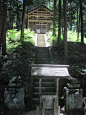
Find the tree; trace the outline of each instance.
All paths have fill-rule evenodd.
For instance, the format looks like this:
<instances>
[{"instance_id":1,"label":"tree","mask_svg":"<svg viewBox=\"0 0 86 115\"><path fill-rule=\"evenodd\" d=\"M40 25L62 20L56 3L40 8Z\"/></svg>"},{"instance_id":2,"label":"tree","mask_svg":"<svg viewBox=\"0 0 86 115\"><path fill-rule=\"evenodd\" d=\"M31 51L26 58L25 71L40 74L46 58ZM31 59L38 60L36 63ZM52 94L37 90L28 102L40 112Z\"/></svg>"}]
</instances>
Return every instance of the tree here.
<instances>
[{"instance_id":1,"label":"tree","mask_svg":"<svg viewBox=\"0 0 86 115\"><path fill-rule=\"evenodd\" d=\"M22 19L21 32L20 42L21 41L23 41L24 35L24 31L25 19L25 10L26 6L28 6L32 4L33 4L33 0L31 1L27 0L23 0L23 6Z\"/></svg>"},{"instance_id":2,"label":"tree","mask_svg":"<svg viewBox=\"0 0 86 115\"><path fill-rule=\"evenodd\" d=\"M67 42L67 0L63 0L64 13L64 54L66 61L68 57L68 55Z\"/></svg>"},{"instance_id":3,"label":"tree","mask_svg":"<svg viewBox=\"0 0 86 115\"><path fill-rule=\"evenodd\" d=\"M61 40L61 0L59 0L59 16L58 29L58 44Z\"/></svg>"},{"instance_id":4,"label":"tree","mask_svg":"<svg viewBox=\"0 0 86 115\"><path fill-rule=\"evenodd\" d=\"M24 38L24 31L25 19L25 10L26 0L23 0L23 9L22 16L22 20L21 31L21 35L20 39L22 42L23 39L21 38Z\"/></svg>"},{"instance_id":5,"label":"tree","mask_svg":"<svg viewBox=\"0 0 86 115\"><path fill-rule=\"evenodd\" d=\"M56 0L54 0L54 10L53 23L53 36L56 36L56 29L55 31L56 27Z\"/></svg>"},{"instance_id":6,"label":"tree","mask_svg":"<svg viewBox=\"0 0 86 115\"><path fill-rule=\"evenodd\" d=\"M6 26L7 14L7 4L8 0L3 0L3 15L2 26L3 24L2 29L2 34L1 32L2 36L1 34L2 42L2 55L6 55Z\"/></svg>"},{"instance_id":7,"label":"tree","mask_svg":"<svg viewBox=\"0 0 86 115\"><path fill-rule=\"evenodd\" d=\"M3 10L2 6L3 8L2 4L2 0L0 3L0 12L1 10L0 17L0 49L1 51L1 46L2 42L1 35L2 26L3 16Z\"/></svg>"},{"instance_id":8,"label":"tree","mask_svg":"<svg viewBox=\"0 0 86 115\"><path fill-rule=\"evenodd\" d=\"M80 4L80 8L81 20L81 43L84 43L83 38L83 18L82 5L82 0L79 0Z\"/></svg>"},{"instance_id":9,"label":"tree","mask_svg":"<svg viewBox=\"0 0 86 115\"><path fill-rule=\"evenodd\" d=\"M77 42L79 38L79 34L80 22L80 9L78 1L77 4Z\"/></svg>"}]
</instances>

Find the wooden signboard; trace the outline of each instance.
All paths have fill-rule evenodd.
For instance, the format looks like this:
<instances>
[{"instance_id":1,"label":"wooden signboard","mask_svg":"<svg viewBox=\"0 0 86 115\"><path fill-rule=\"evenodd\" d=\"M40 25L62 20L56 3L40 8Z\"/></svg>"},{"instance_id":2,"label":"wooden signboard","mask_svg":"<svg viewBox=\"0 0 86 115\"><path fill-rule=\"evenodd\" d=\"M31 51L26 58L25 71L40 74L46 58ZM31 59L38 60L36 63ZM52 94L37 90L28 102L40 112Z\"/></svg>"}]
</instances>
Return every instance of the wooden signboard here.
<instances>
[{"instance_id":1,"label":"wooden signboard","mask_svg":"<svg viewBox=\"0 0 86 115\"><path fill-rule=\"evenodd\" d=\"M36 77L53 77L58 78L65 77L69 77L70 76L68 71L67 67L60 67L62 66L58 67L60 68L56 67L52 66L54 67L31 67L31 76Z\"/></svg>"}]
</instances>

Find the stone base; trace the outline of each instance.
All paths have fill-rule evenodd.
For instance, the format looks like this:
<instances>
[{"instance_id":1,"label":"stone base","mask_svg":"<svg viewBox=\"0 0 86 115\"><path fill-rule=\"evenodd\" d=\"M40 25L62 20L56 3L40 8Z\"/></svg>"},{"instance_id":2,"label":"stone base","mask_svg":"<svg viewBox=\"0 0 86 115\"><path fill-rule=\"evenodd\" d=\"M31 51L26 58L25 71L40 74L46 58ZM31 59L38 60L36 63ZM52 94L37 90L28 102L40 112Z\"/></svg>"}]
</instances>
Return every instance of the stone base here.
<instances>
[{"instance_id":1,"label":"stone base","mask_svg":"<svg viewBox=\"0 0 86 115\"><path fill-rule=\"evenodd\" d=\"M71 89L65 88L66 94L65 92L66 96L66 101L65 106L66 104L66 110L67 112L72 111L76 110L74 111L78 110L79 110L79 111L83 109L83 89Z\"/></svg>"},{"instance_id":2,"label":"stone base","mask_svg":"<svg viewBox=\"0 0 86 115\"><path fill-rule=\"evenodd\" d=\"M14 109L20 110L24 110L25 106L24 101L24 88L21 88L17 89L16 88L17 92L16 94L15 92L15 88L7 88L9 89L5 88L4 99L4 104L11 110L16 110Z\"/></svg>"}]
</instances>

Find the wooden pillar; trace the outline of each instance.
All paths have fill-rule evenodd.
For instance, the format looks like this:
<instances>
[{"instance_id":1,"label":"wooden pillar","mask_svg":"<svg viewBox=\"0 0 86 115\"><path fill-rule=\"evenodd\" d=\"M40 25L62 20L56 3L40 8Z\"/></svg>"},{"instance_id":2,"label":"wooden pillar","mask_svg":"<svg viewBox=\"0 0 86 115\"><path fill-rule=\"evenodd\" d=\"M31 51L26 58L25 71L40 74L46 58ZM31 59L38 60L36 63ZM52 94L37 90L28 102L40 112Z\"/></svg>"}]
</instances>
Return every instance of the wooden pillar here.
<instances>
[{"instance_id":1,"label":"wooden pillar","mask_svg":"<svg viewBox=\"0 0 86 115\"><path fill-rule=\"evenodd\" d=\"M46 107L45 103L45 99L43 99L43 106L42 111L42 115L45 115L45 105Z\"/></svg>"},{"instance_id":2,"label":"wooden pillar","mask_svg":"<svg viewBox=\"0 0 86 115\"><path fill-rule=\"evenodd\" d=\"M40 109L38 105L36 108L36 115L40 115L39 110Z\"/></svg>"},{"instance_id":3,"label":"wooden pillar","mask_svg":"<svg viewBox=\"0 0 86 115\"><path fill-rule=\"evenodd\" d=\"M40 102L41 90L41 84L42 80L43 79L39 78L39 106L41 105ZM38 110L39 114L41 113L41 109L39 108L39 112Z\"/></svg>"},{"instance_id":4,"label":"wooden pillar","mask_svg":"<svg viewBox=\"0 0 86 115\"><path fill-rule=\"evenodd\" d=\"M59 95L58 97L59 91L59 79L61 78L57 78L56 81L56 89L57 101L57 110L56 108L57 112L58 113L59 113L58 107L59 99ZM59 115L60 114L58 114L58 115Z\"/></svg>"},{"instance_id":5,"label":"wooden pillar","mask_svg":"<svg viewBox=\"0 0 86 115\"><path fill-rule=\"evenodd\" d=\"M48 20L47 22L47 33L48 31Z\"/></svg>"},{"instance_id":6,"label":"wooden pillar","mask_svg":"<svg viewBox=\"0 0 86 115\"><path fill-rule=\"evenodd\" d=\"M57 78L56 81L56 86L57 84L56 90L56 94L58 98L57 101L57 105L59 102L58 103L59 95L58 97L59 91L59 78Z\"/></svg>"},{"instance_id":7,"label":"wooden pillar","mask_svg":"<svg viewBox=\"0 0 86 115\"><path fill-rule=\"evenodd\" d=\"M39 99L40 101L41 91L41 78L39 78ZM40 106L40 103L39 104Z\"/></svg>"}]
</instances>

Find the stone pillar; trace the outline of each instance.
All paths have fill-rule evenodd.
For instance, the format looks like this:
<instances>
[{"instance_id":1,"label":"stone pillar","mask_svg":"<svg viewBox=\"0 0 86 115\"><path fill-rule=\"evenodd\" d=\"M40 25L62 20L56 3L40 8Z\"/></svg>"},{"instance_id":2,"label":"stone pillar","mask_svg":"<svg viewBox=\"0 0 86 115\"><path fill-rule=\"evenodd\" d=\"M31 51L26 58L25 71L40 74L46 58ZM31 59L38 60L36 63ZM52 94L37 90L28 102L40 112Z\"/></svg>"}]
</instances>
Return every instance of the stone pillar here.
<instances>
[{"instance_id":1,"label":"stone pillar","mask_svg":"<svg viewBox=\"0 0 86 115\"><path fill-rule=\"evenodd\" d=\"M65 96L66 100L65 104L66 108L66 112L77 110L82 111L83 107L83 89L80 89L80 85L77 79L70 77L69 78L69 79L71 83L69 83L67 87L64 88L65 92Z\"/></svg>"},{"instance_id":2,"label":"stone pillar","mask_svg":"<svg viewBox=\"0 0 86 115\"><path fill-rule=\"evenodd\" d=\"M7 88L5 88L4 97L4 104L11 110L24 110L25 109L24 98L24 87L21 87L21 83L15 81L19 79L17 77L13 77L10 81Z\"/></svg>"}]
</instances>

